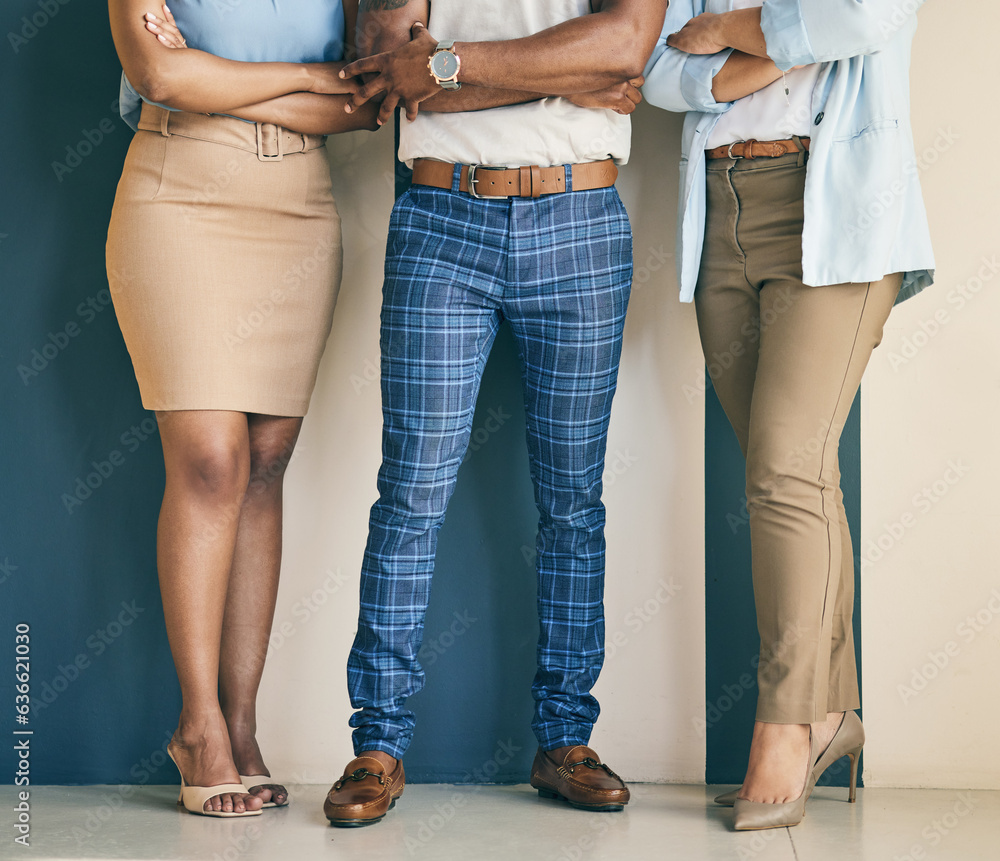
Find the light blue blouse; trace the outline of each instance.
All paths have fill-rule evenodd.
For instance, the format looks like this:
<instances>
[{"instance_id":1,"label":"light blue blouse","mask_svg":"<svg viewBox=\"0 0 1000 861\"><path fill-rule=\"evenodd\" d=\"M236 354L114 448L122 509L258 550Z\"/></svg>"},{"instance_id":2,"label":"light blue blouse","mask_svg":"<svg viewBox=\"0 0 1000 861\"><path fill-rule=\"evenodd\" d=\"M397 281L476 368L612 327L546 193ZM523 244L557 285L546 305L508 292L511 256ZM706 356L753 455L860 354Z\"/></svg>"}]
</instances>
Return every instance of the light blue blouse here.
<instances>
[{"instance_id":1,"label":"light blue blouse","mask_svg":"<svg viewBox=\"0 0 1000 861\"><path fill-rule=\"evenodd\" d=\"M231 60L250 62L334 62L342 59L344 54L345 24L341 0L170 0L169 6L188 46ZM120 110L123 119L136 131L143 100L123 74L120 97Z\"/></svg>"},{"instance_id":2,"label":"light blue blouse","mask_svg":"<svg viewBox=\"0 0 1000 861\"><path fill-rule=\"evenodd\" d=\"M761 23L769 56L782 68L819 63L824 65L812 99L813 131L806 176L803 239L803 282L814 286L875 281L895 272L905 273L898 302L915 294L933 281L934 261L909 116L909 78L910 50L921 0L764 0ZM667 46L665 39L698 13L730 11L732 0L671 0L661 36L645 72L644 94L648 102L668 110L686 112L682 144L678 271L682 301L693 300L703 246L706 213L705 144L721 113L730 109L733 103L717 103L711 92L712 82L732 51L711 55L689 55Z\"/></svg>"}]
</instances>

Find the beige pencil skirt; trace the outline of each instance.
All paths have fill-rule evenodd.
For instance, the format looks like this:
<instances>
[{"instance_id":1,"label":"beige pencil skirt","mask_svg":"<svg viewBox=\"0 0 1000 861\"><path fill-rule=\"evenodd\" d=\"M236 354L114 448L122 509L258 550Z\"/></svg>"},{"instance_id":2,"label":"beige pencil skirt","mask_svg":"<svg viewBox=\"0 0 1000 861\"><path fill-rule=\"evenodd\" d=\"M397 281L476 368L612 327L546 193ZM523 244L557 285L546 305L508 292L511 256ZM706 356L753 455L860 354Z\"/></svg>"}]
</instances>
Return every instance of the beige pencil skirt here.
<instances>
[{"instance_id":1,"label":"beige pencil skirt","mask_svg":"<svg viewBox=\"0 0 1000 861\"><path fill-rule=\"evenodd\" d=\"M300 135L269 124L253 124L230 118L174 113L145 104L140 125L129 150L115 200L107 244L108 277L115 310L132 359L144 406L151 410L229 410L280 416L305 415L330 329L342 271L341 221L333 198L323 137Z\"/></svg>"}]
</instances>

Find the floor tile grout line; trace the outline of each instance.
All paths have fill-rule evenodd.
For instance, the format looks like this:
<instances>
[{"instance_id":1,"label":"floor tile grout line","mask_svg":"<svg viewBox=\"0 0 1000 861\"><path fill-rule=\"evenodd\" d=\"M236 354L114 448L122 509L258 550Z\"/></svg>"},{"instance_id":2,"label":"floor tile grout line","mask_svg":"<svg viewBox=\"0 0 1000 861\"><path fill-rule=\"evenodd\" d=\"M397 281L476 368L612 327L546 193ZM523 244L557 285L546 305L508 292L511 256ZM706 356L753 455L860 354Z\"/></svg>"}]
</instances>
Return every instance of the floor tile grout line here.
<instances>
[{"instance_id":1,"label":"floor tile grout line","mask_svg":"<svg viewBox=\"0 0 1000 861\"><path fill-rule=\"evenodd\" d=\"M788 837L795 861L799 861L799 858L795 844L792 832L790 828L786 828L785 830Z\"/></svg>"}]
</instances>

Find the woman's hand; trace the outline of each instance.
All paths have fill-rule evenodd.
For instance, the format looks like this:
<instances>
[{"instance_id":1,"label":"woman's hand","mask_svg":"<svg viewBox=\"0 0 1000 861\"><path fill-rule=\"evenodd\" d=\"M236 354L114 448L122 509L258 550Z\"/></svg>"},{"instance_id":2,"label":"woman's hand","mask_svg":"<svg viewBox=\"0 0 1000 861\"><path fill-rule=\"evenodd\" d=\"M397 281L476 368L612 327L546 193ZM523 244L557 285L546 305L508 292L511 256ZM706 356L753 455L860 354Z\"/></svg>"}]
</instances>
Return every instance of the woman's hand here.
<instances>
[{"instance_id":1,"label":"woman's hand","mask_svg":"<svg viewBox=\"0 0 1000 861\"><path fill-rule=\"evenodd\" d=\"M708 13L703 13L689 20L681 30L668 36L667 45L689 54L714 54L722 51L729 47L724 41L721 25L723 15Z\"/></svg>"},{"instance_id":2,"label":"woman's hand","mask_svg":"<svg viewBox=\"0 0 1000 861\"><path fill-rule=\"evenodd\" d=\"M609 109L623 115L631 114L642 100L642 96L639 90L645 79L641 76L594 92L574 94L565 97L576 106L594 109Z\"/></svg>"},{"instance_id":3,"label":"woman's hand","mask_svg":"<svg viewBox=\"0 0 1000 861\"><path fill-rule=\"evenodd\" d=\"M187 47L186 41L181 33L169 8L164 3L162 7L163 17L159 18L152 13L145 13L146 29L158 39L160 43L169 48L181 49Z\"/></svg>"},{"instance_id":4,"label":"woman's hand","mask_svg":"<svg viewBox=\"0 0 1000 861\"><path fill-rule=\"evenodd\" d=\"M362 83L355 77L341 78L340 73L347 63L342 62L312 63L304 64L310 75L312 81L307 92L326 95L340 95L357 93Z\"/></svg>"}]
</instances>

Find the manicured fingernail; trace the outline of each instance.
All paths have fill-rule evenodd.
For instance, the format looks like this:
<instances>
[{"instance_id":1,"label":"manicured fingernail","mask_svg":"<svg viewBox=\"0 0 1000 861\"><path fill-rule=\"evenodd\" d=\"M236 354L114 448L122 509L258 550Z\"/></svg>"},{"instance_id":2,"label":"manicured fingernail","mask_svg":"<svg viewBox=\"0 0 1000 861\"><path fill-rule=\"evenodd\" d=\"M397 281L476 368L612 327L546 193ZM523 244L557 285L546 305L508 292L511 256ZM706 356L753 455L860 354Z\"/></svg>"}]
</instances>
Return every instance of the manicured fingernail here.
<instances>
[{"instance_id":1,"label":"manicured fingernail","mask_svg":"<svg viewBox=\"0 0 1000 861\"><path fill-rule=\"evenodd\" d=\"M147 17L150 21L154 22L158 20L155 15L151 14L153 13L148 13Z\"/></svg>"},{"instance_id":2,"label":"manicured fingernail","mask_svg":"<svg viewBox=\"0 0 1000 861\"><path fill-rule=\"evenodd\" d=\"M351 105L347 104L346 106L345 104L345 111L348 113L352 113L353 109Z\"/></svg>"},{"instance_id":3,"label":"manicured fingernail","mask_svg":"<svg viewBox=\"0 0 1000 861\"><path fill-rule=\"evenodd\" d=\"M343 70L342 70L338 73L340 78L346 78L346 76Z\"/></svg>"},{"instance_id":4,"label":"manicured fingernail","mask_svg":"<svg viewBox=\"0 0 1000 861\"><path fill-rule=\"evenodd\" d=\"M162 41L165 44L169 44L168 41L164 35L160 34L159 33L158 38L158 39Z\"/></svg>"}]
</instances>

